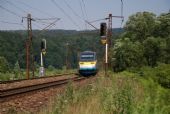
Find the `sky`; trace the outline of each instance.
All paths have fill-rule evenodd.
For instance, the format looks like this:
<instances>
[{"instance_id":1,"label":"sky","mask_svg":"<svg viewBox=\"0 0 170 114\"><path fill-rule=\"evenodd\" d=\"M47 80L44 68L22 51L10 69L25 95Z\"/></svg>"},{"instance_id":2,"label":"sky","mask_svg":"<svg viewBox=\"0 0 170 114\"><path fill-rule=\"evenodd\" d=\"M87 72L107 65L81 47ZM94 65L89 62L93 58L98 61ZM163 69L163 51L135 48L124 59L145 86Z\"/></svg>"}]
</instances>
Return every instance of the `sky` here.
<instances>
[{"instance_id":1,"label":"sky","mask_svg":"<svg viewBox=\"0 0 170 114\"><path fill-rule=\"evenodd\" d=\"M43 30L44 28L49 29L55 29L78 30L93 30L94 28L84 22L86 21L91 22L94 20L102 19L106 18L110 13L114 16L121 16L121 0L0 0L0 30L26 30L27 28L27 17L26 19L28 13L30 13L33 19L32 24L32 29L34 29ZM155 13L158 17L161 13L166 13L170 11L170 0L122 0L123 2L123 11L124 21L125 22L121 23L123 21L119 18L113 18L113 20L112 24L113 28L118 28L123 27L126 22L127 21L129 16L138 12L141 12L146 11ZM103 21L99 21L92 23L95 27L99 28L101 22L108 22L104 20ZM46 19L44 20L39 20L41 19ZM49 24L52 23L55 22L54 24Z\"/></svg>"}]
</instances>

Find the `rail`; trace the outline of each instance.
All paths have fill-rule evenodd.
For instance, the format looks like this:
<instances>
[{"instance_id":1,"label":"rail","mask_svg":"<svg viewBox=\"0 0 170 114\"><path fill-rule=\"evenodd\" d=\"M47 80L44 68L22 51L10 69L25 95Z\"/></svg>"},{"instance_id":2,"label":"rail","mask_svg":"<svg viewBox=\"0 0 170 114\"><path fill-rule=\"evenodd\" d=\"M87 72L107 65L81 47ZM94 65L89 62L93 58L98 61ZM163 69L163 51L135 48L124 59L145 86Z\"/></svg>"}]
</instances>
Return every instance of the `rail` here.
<instances>
[{"instance_id":1,"label":"rail","mask_svg":"<svg viewBox=\"0 0 170 114\"><path fill-rule=\"evenodd\" d=\"M32 85L30 86L20 87L8 89L0 90L0 98L4 98L15 95L29 92L34 91L35 91L47 88L55 87L59 87L66 84L71 80L72 81L78 81L86 79L85 77L74 77L72 78L64 79L51 82L47 82L42 84Z\"/></svg>"}]
</instances>

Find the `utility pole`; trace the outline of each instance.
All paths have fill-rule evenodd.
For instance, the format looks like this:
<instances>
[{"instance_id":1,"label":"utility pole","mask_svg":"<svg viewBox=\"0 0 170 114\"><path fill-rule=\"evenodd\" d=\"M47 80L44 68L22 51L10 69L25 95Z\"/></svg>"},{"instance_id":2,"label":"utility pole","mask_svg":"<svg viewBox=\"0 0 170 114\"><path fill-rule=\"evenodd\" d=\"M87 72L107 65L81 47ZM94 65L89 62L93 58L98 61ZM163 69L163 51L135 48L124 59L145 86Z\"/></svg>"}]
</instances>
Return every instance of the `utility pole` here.
<instances>
[{"instance_id":1,"label":"utility pole","mask_svg":"<svg viewBox=\"0 0 170 114\"><path fill-rule=\"evenodd\" d=\"M27 17L27 22L28 26L27 24L28 28L28 38L26 42L26 76L28 80L30 77L30 66L32 66L33 69L33 66L31 64L30 59L30 52L31 54L30 50L31 52L32 42L32 27L31 23L32 19L31 18L31 14L28 14ZM33 77L34 75L34 68L33 70Z\"/></svg>"},{"instance_id":2,"label":"utility pole","mask_svg":"<svg viewBox=\"0 0 170 114\"><path fill-rule=\"evenodd\" d=\"M112 14L109 14L109 16L103 20L108 20L108 24L104 23L101 23L100 33L102 45L103 43L105 46L105 76L107 76L107 71L110 66L111 68L111 60L110 62L111 58L109 57L112 57L108 54L110 54L110 50L112 43L112 38L111 40L112 36L112 18L122 18L123 20L123 16L112 16Z\"/></svg>"},{"instance_id":3,"label":"utility pole","mask_svg":"<svg viewBox=\"0 0 170 114\"><path fill-rule=\"evenodd\" d=\"M69 43L66 43L66 71L68 68L68 49Z\"/></svg>"},{"instance_id":4,"label":"utility pole","mask_svg":"<svg viewBox=\"0 0 170 114\"><path fill-rule=\"evenodd\" d=\"M108 40L109 48L111 48L112 42L111 37L112 39L112 14L109 14L108 25L108 29L107 36Z\"/></svg>"},{"instance_id":5,"label":"utility pole","mask_svg":"<svg viewBox=\"0 0 170 114\"><path fill-rule=\"evenodd\" d=\"M109 17L105 19L108 19L107 31L106 32L106 37L105 52L105 76L107 76L107 71L108 69L111 65L110 56L110 52L109 54L112 42L111 40L112 34L112 14L109 14Z\"/></svg>"},{"instance_id":6,"label":"utility pole","mask_svg":"<svg viewBox=\"0 0 170 114\"><path fill-rule=\"evenodd\" d=\"M112 44L112 14L109 14L108 20L108 24L107 35L108 49L108 62L107 67L110 68L111 66L111 60L110 51Z\"/></svg>"},{"instance_id":7,"label":"utility pole","mask_svg":"<svg viewBox=\"0 0 170 114\"><path fill-rule=\"evenodd\" d=\"M66 43L66 70L70 68L71 68L69 57L70 57L70 44L68 43Z\"/></svg>"}]
</instances>

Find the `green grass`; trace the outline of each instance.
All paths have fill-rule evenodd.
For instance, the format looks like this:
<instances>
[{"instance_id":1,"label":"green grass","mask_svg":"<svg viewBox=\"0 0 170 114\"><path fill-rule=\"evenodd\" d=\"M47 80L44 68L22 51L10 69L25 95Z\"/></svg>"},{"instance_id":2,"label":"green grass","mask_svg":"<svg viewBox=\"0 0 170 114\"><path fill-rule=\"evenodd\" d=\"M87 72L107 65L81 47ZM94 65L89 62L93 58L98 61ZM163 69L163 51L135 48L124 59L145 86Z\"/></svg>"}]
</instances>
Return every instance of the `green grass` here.
<instances>
[{"instance_id":1,"label":"green grass","mask_svg":"<svg viewBox=\"0 0 170 114\"><path fill-rule=\"evenodd\" d=\"M68 86L65 93L57 96L56 100L53 100L46 110L42 110L41 113L48 114L170 114L170 89L166 89L161 86L157 83L151 78L148 79L141 77L135 73L130 72L126 71L127 72L118 73L116 74L111 72L109 73L109 77L99 77L95 83L79 88L77 88L73 87L71 83Z\"/></svg>"},{"instance_id":2,"label":"green grass","mask_svg":"<svg viewBox=\"0 0 170 114\"><path fill-rule=\"evenodd\" d=\"M163 79L169 79L169 71L170 65L162 64L157 67L153 68L148 67L144 67L135 70L133 69L119 73L108 72L109 77L104 77L104 73L100 73L98 79L92 84L88 84L81 87L77 87L73 86L72 81L68 84L64 93L59 94L54 98L52 98L50 103L38 113L43 114L170 114L170 89L166 87L162 86L162 85L159 81L160 75ZM65 73L65 70L61 71L52 69L46 72L53 73ZM8 75L9 74L5 74L7 79ZM69 71L73 73L73 70ZM170 82L165 82L168 83Z\"/></svg>"},{"instance_id":3,"label":"green grass","mask_svg":"<svg viewBox=\"0 0 170 114\"><path fill-rule=\"evenodd\" d=\"M20 79L26 79L26 74L25 70L20 70L22 71L14 72L0 73L0 81L17 80ZM72 73L76 72L76 70L74 69L67 69L69 70L63 69L51 69L53 70L49 69L46 69L45 71L45 75L48 76L56 75L57 74ZM39 77L39 72L37 69L34 73L35 77ZM30 78L32 78L32 73L30 70Z\"/></svg>"},{"instance_id":4,"label":"green grass","mask_svg":"<svg viewBox=\"0 0 170 114\"><path fill-rule=\"evenodd\" d=\"M168 88L170 88L170 64L159 64L158 66L153 68L151 67L145 66L139 69L135 69L134 71L134 69L130 69L128 73L130 72L134 74L135 75L143 77L147 79L151 79L150 78L154 80L155 82L160 84L162 86ZM125 70L124 74L126 72Z\"/></svg>"}]
</instances>

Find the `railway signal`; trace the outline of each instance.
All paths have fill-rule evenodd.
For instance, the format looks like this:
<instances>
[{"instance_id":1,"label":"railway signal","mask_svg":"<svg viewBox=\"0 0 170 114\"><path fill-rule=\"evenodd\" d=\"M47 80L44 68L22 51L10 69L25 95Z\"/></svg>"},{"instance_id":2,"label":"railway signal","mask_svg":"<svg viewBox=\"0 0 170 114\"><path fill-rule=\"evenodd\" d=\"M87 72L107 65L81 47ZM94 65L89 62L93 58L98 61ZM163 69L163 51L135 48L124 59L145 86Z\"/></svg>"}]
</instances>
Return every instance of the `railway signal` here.
<instances>
[{"instance_id":1,"label":"railway signal","mask_svg":"<svg viewBox=\"0 0 170 114\"><path fill-rule=\"evenodd\" d=\"M44 39L42 39L41 44L41 54L40 52L41 58L41 64L39 72L40 77L41 76L45 76L45 72L44 63L44 59L46 52L46 40Z\"/></svg>"},{"instance_id":2,"label":"railway signal","mask_svg":"<svg viewBox=\"0 0 170 114\"><path fill-rule=\"evenodd\" d=\"M44 56L46 53L46 40L44 39L42 39L41 44L41 51Z\"/></svg>"},{"instance_id":3,"label":"railway signal","mask_svg":"<svg viewBox=\"0 0 170 114\"><path fill-rule=\"evenodd\" d=\"M102 44L106 44L106 36L107 24L105 23L101 23L100 26L100 32L101 40Z\"/></svg>"},{"instance_id":4,"label":"railway signal","mask_svg":"<svg viewBox=\"0 0 170 114\"><path fill-rule=\"evenodd\" d=\"M104 46L105 44L105 75L107 75L108 64L108 62L110 67L111 65L110 60L110 56L108 54L108 50L109 52L112 42L111 43L112 31L112 18L122 18L122 19L125 17L121 16L112 16L112 14L108 14L110 15L106 18L102 19L99 20L108 20L108 28L106 23L101 23L100 26L100 31L101 41Z\"/></svg>"}]
</instances>

